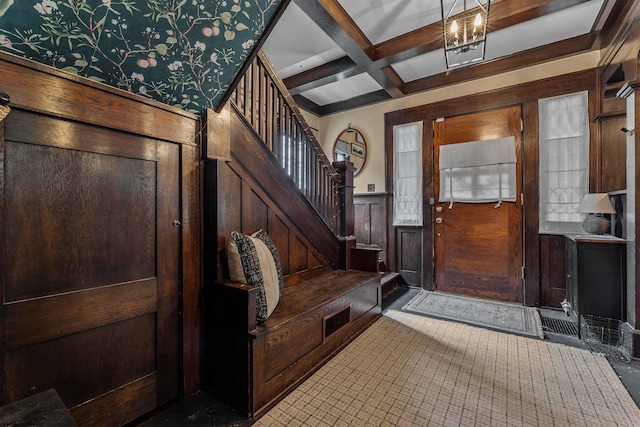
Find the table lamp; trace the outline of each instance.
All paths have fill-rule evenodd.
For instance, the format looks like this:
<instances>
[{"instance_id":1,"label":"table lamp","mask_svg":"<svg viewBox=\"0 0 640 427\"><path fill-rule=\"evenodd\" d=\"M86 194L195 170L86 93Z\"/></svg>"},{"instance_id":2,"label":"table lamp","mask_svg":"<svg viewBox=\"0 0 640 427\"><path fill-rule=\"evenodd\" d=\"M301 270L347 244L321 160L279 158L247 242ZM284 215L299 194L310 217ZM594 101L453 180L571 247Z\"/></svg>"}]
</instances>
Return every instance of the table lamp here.
<instances>
[{"instance_id":1,"label":"table lamp","mask_svg":"<svg viewBox=\"0 0 640 427\"><path fill-rule=\"evenodd\" d=\"M609 231L610 224L610 220L602 215L616 213L616 212L607 194L605 193L590 193L585 195L577 212L589 214L583 222L583 229L586 233L597 234L603 234Z\"/></svg>"}]
</instances>

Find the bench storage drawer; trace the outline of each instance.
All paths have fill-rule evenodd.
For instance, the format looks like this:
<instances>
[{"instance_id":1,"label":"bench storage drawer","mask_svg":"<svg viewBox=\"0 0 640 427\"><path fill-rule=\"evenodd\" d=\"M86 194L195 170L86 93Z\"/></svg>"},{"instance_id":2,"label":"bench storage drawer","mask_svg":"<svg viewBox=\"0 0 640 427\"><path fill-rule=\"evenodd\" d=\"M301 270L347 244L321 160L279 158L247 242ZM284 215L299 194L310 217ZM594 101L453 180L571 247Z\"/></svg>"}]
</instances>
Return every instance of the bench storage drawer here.
<instances>
[{"instance_id":1,"label":"bench storage drawer","mask_svg":"<svg viewBox=\"0 0 640 427\"><path fill-rule=\"evenodd\" d=\"M310 313L292 321L276 330L267 332L264 342L264 362L265 380L270 380L286 368L323 343L323 332L322 317L317 313Z\"/></svg>"}]
</instances>

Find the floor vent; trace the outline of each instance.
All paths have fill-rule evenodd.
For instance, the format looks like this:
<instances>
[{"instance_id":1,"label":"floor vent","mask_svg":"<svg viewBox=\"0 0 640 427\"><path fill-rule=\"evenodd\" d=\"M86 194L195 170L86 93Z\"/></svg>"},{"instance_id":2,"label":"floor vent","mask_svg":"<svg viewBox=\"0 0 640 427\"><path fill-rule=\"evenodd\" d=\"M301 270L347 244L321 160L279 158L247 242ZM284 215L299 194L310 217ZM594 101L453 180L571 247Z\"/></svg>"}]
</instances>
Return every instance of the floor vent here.
<instances>
[{"instance_id":1,"label":"floor vent","mask_svg":"<svg viewBox=\"0 0 640 427\"><path fill-rule=\"evenodd\" d=\"M541 321L543 328L543 330L555 333L572 336L579 337L578 329L575 323L570 320L564 320L552 317L541 316Z\"/></svg>"},{"instance_id":2,"label":"floor vent","mask_svg":"<svg viewBox=\"0 0 640 427\"><path fill-rule=\"evenodd\" d=\"M326 338L338 330L343 326L349 323L350 321L351 306L349 305L337 312L332 314L324 319L324 337Z\"/></svg>"}]
</instances>

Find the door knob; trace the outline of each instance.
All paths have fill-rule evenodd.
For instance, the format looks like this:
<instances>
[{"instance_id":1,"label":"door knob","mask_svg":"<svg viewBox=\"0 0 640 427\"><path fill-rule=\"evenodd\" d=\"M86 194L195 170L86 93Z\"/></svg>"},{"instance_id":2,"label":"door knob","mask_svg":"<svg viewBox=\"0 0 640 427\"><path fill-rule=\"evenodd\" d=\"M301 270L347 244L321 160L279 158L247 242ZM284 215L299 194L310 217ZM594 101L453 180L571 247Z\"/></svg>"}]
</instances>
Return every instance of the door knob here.
<instances>
[{"instance_id":1,"label":"door knob","mask_svg":"<svg viewBox=\"0 0 640 427\"><path fill-rule=\"evenodd\" d=\"M443 221L441 217L437 217L435 220L435 221L437 224L441 224Z\"/></svg>"},{"instance_id":2,"label":"door knob","mask_svg":"<svg viewBox=\"0 0 640 427\"><path fill-rule=\"evenodd\" d=\"M440 213L441 211L442 213L442 208L441 206L437 206L436 208L436 212Z\"/></svg>"}]
</instances>

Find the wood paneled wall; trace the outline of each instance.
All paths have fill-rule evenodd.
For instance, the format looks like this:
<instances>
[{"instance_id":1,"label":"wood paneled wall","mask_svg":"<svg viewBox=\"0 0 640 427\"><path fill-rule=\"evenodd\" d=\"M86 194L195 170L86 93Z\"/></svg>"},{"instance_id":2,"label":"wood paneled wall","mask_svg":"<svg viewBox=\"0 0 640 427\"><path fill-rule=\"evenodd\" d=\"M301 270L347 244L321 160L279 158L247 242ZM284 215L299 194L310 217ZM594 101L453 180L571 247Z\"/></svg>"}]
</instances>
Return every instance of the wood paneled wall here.
<instances>
[{"instance_id":1,"label":"wood paneled wall","mask_svg":"<svg viewBox=\"0 0 640 427\"><path fill-rule=\"evenodd\" d=\"M54 387L79 425L124 424L183 394L195 391L200 385L200 247L199 146L195 140L198 117L43 66L0 54L0 88L12 96L11 112L2 123L0 204L2 255L0 322L1 404L8 403Z\"/></svg>"},{"instance_id":2,"label":"wood paneled wall","mask_svg":"<svg viewBox=\"0 0 640 427\"><path fill-rule=\"evenodd\" d=\"M360 194L354 195L354 234L358 243L378 245L382 250L379 255L386 268L388 264L387 231L387 216L390 214L387 211L387 203L388 195L384 193L376 194Z\"/></svg>"},{"instance_id":3,"label":"wood paneled wall","mask_svg":"<svg viewBox=\"0 0 640 427\"><path fill-rule=\"evenodd\" d=\"M601 131L601 175L600 192L608 192L626 190L626 134L620 130L626 125L626 116L616 115L612 117L603 117L600 119Z\"/></svg>"},{"instance_id":4,"label":"wood paneled wall","mask_svg":"<svg viewBox=\"0 0 640 427\"><path fill-rule=\"evenodd\" d=\"M238 231L249 235L263 228L268 233L276 246L287 282L295 282L297 276L321 268L333 267L337 263L339 242L320 217L294 185L282 172L282 168L276 162L241 116L231 107L228 119L211 118L220 128L220 133L225 135L226 141L219 141L219 135L209 133L209 144L230 144L230 150L216 150L229 153L230 159L210 159L205 161L204 204L205 274L207 286L213 285L213 281L228 279L226 249L231 231ZM221 129L228 126L229 132Z\"/></svg>"},{"instance_id":5,"label":"wood paneled wall","mask_svg":"<svg viewBox=\"0 0 640 427\"><path fill-rule=\"evenodd\" d=\"M422 261L424 254L425 229L418 227L395 227L396 259L397 270L405 284L410 286L419 287L429 290L433 289L433 280L429 280L424 276L429 273L425 271L423 261Z\"/></svg>"}]
</instances>

